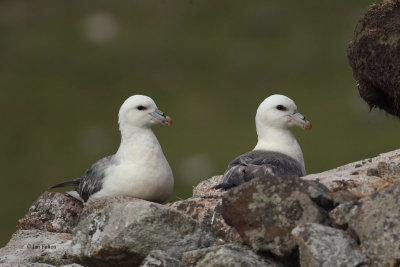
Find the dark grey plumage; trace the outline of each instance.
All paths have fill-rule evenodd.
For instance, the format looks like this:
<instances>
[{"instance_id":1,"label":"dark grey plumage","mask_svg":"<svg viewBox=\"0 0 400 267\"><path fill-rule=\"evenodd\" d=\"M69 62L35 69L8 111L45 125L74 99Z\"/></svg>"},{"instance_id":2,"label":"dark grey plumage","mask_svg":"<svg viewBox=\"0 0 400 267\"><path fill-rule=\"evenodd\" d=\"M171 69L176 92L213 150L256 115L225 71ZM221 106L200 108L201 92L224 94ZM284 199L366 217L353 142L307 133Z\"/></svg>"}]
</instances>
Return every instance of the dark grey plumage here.
<instances>
[{"instance_id":1,"label":"dark grey plumage","mask_svg":"<svg viewBox=\"0 0 400 267\"><path fill-rule=\"evenodd\" d=\"M115 155L111 155L101 159L95 163L86 171L82 177L75 179L71 181L64 182L54 185L50 188L64 187L69 186L79 186L75 189L84 202L88 200L90 196L102 189L103 181L105 174L105 170L116 163Z\"/></svg>"},{"instance_id":2,"label":"dark grey plumage","mask_svg":"<svg viewBox=\"0 0 400 267\"><path fill-rule=\"evenodd\" d=\"M222 183L214 187L217 189L221 188L226 190L257 177L270 176L295 176L300 177L306 175L303 172L301 164L296 160L289 156L282 153L263 150L254 150L241 155L234 159L228 166L224 174Z\"/></svg>"}]
</instances>

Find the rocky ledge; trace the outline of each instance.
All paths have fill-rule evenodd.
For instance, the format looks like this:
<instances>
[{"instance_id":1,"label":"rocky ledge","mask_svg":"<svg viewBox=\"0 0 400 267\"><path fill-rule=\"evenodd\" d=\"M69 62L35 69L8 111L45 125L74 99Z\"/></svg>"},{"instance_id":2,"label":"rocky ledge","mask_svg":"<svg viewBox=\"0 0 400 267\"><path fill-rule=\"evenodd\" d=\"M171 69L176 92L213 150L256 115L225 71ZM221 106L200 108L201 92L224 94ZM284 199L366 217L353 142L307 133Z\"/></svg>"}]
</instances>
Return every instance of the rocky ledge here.
<instances>
[{"instance_id":1,"label":"rocky ledge","mask_svg":"<svg viewBox=\"0 0 400 267\"><path fill-rule=\"evenodd\" d=\"M195 187L192 198L163 205L132 198L122 197L92 199L84 206L72 197L61 193L45 192L33 203L25 217L18 221L16 231L7 245L0 249L0 265L5 266L176 266L378 266L400 266L400 208L400 149L376 157L345 165L332 170L299 178L291 177L258 178L225 192L212 189L221 181L222 176L216 176L204 181Z\"/></svg>"}]
</instances>

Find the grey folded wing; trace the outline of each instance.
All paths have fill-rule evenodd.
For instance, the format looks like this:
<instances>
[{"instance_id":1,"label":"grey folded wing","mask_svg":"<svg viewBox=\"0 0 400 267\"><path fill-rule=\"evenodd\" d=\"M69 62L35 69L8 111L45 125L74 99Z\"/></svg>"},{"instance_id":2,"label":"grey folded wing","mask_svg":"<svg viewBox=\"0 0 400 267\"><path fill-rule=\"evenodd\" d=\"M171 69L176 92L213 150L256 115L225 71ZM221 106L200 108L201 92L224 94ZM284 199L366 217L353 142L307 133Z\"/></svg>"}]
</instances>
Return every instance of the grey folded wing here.
<instances>
[{"instance_id":1,"label":"grey folded wing","mask_svg":"<svg viewBox=\"0 0 400 267\"><path fill-rule=\"evenodd\" d=\"M287 155L277 152L261 150L255 150L242 155L241 155L236 158L229 164L227 169L224 174L222 183L216 186L215 189L222 188L226 190L230 188L241 184L257 177L272 176L283 176L291 175L300 177L304 175L302 167L298 161Z\"/></svg>"},{"instance_id":2,"label":"grey folded wing","mask_svg":"<svg viewBox=\"0 0 400 267\"><path fill-rule=\"evenodd\" d=\"M84 174L81 179L82 179L77 189L77 191L82 199L86 202L90 196L102 189L104 177L105 177L105 171L111 166L115 164L115 156L111 155L103 158L92 165Z\"/></svg>"}]
</instances>

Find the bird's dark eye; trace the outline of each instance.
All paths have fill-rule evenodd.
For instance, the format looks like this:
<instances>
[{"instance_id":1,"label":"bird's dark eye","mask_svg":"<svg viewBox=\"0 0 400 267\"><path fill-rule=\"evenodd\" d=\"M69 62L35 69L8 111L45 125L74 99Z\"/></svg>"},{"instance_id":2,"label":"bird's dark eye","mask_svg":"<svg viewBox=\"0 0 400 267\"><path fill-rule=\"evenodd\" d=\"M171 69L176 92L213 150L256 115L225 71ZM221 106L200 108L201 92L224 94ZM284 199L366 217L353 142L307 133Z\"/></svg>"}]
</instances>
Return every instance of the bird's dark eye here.
<instances>
[{"instance_id":1,"label":"bird's dark eye","mask_svg":"<svg viewBox=\"0 0 400 267\"><path fill-rule=\"evenodd\" d=\"M147 108L141 105L136 108L141 111L143 110L147 110L145 109Z\"/></svg>"},{"instance_id":2,"label":"bird's dark eye","mask_svg":"<svg viewBox=\"0 0 400 267\"><path fill-rule=\"evenodd\" d=\"M276 105L276 109L283 111L287 110L285 109L287 108L282 105L278 105L277 107Z\"/></svg>"}]
</instances>

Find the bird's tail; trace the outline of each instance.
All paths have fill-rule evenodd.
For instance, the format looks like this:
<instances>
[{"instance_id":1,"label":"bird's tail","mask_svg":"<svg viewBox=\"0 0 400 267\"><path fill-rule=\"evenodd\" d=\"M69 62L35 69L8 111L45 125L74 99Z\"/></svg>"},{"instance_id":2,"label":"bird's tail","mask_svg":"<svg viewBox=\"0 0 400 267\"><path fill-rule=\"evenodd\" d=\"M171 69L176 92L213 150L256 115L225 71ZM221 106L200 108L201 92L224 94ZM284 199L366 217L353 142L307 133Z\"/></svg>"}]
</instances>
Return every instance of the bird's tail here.
<instances>
[{"instance_id":1,"label":"bird's tail","mask_svg":"<svg viewBox=\"0 0 400 267\"><path fill-rule=\"evenodd\" d=\"M76 179L69 181L59 183L54 185L48 188L50 189L62 187L75 186L79 186L80 182L81 182L81 178L76 178Z\"/></svg>"}]
</instances>

